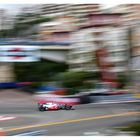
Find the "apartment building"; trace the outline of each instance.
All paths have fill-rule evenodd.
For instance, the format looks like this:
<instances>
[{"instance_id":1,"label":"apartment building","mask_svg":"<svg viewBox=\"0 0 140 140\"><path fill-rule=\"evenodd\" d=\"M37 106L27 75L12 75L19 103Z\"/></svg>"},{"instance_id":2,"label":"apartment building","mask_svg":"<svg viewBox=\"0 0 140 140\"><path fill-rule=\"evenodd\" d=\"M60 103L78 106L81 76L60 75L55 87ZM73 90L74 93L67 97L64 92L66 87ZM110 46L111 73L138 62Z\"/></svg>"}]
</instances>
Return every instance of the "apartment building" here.
<instances>
[{"instance_id":1,"label":"apartment building","mask_svg":"<svg viewBox=\"0 0 140 140\"><path fill-rule=\"evenodd\" d=\"M120 13L125 13L123 16L124 21L128 23L129 21L131 24L131 21L138 21L136 20L140 19L140 14L139 16L140 8L140 4L120 4L122 5L118 5L112 8L110 8L110 12L115 13L113 12Z\"/></svg>"},{"instance_id":2,"label":"apartment building","mask_svg":"<svg viewBox=\"0 0 140 140\"><path fill-rule=\"evenodd\" d=\"M40 24L39 29L39 39L41 40L53 42L70 42L71 40L71 34L75 29L75 19L73 17L63 16L65 17L61 17L54 20L53 21Z\"/></svg>"},{"instance_id":3,"label":"apartment building","mask_svg":"<svg viewBox=\"0 0 140 140\"><path fill-rule=\"evenodd\" d=\"M8 10L2 9L0 9L0 30L11 29L13 26L14 20L14 16L10 15L7 11Z\"/></svg>"},{"instance_id":4,"label":"apartment building","mask_svg":"<svg viewBox=\"0 0 140 140\"><path fill-rule=\"evenodd\" d=\"M98 12L100 11L100 5L98 4L43 4L41 7L41 11L42 15L51 16L60 16L58 15L62 16L60 15L65 16L63 15L72 16L78 16L76 17L84 16L91 13Z\"/></svg>"},{"instance_id":5,"label":"apartment building","mask_svg":"<svg viewBox=\"0 0 140 140\"><path fill-rule=\"evenodd\" d=\"M21 12L22 11L24 13L35 13L45 17L58 18L65 16L71 16L77 19L77 21L76 25L82 24L86 19L86 15L94 13L99 13L101 12L101 8L99 4L37 4L39 5L35 5L22 8Z\"/></svg>"},{"instance_id":6,"label":"apartment building","mask_svg":"<svg viewBox=\"0 0 140 140\"><path fill-rule=\"evenodd\" d=\"M0 83L3 82L10 82L14 80L13 68L12 64L13 65L12 63L8 63L0 62Z\"/></svg>"},{"instance_id":7,"label":"apartment building","mask_svg":"<svg viewBox=\"0 0 140 140\"><path fill-rule=\"evenodd\" d=\"M41 12L41 15L46 16L54 17L67 15L69 13L67 13L69 6L69 4L42 4L40 8Z\"/></svg>"},{"instance_id":8,"label":"apartment building","mask_svg":"<svg viewBox=\"0 0 140 140\"><path fill-rule=\"evenodd\" d=\"M130 62L130 68L129 66L131 73L130 78L133 82L133 86L134 85L136 86L135 90L136 89L138 93L140 90L140 72L140 42L139 38L140 38L140 8L140 4L123 4L114 7L110 9L112 12L124 12L126 13L123 17L125 24L131 32L131 38L128 40L131 42L130 49L130 58L129 56Z\"/></svg>"},{"instance_id":9,"label":"apartment building","mask_svg":"<svg viewBox=\"0 0 140 140\"><path fill-rule=\"evenodd\" d=\"M95 52L98 48L106 48L108 55L106 61L110 62L114 64L114 66L109 69L110 71L115 72L125 72L127 69L127 59L128 61L127 54L128 47L127 34L127 28L123 27L123 22L122 24L121 15L123 14L107 14L103 13L105 14L93 14L88 16L88 20L86 21L85 25L80 27L73 35L73 43L72 48L73 48L69 55L69 59L70 69L80 71L78 70L91 71L97 71L100 69L97 65L96 59Z\"/></svg>"}]
</instances>

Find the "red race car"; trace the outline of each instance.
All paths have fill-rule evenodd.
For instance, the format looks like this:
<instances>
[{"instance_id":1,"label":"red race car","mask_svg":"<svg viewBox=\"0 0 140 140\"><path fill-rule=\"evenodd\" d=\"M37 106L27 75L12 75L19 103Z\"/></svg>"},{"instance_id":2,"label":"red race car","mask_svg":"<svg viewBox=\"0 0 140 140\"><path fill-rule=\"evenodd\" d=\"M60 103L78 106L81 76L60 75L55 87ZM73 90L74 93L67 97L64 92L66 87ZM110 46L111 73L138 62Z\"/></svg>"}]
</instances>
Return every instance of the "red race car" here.
<instances>
[{"instance_id":1,"label":"red race car","mask_svg":"<svg viewBox=\"0 0 140 140\"><path fill-rule=\"evenodd\" d=\"M61 109L66 110L71 110L72 108L72 106L67 104L58 104L50 102L46 102L48 103L38 103L38 107L39 111L43 111L54 110L63 110Z\"/></svg>"}]
</instances>

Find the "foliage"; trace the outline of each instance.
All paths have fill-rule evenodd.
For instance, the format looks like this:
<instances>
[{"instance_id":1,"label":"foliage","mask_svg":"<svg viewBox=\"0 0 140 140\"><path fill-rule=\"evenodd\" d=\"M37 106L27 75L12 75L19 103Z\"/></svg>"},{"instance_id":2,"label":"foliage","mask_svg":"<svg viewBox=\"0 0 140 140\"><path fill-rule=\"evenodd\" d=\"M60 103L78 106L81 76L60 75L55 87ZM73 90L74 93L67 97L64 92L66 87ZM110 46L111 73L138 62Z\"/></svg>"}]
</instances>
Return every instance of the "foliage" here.
<instances>
[{"instance_id":1,"label":"foliage","mask_svg":"<svg viewBox=\"0 0 140 140\"><path fill-rule=\"evenodd\" d=\"M56 80L62 82L62 85L67 88L75 88L80 89L87 88L91 87L89 83L88 85L86 81L89 80L94 80L99 78L99 73L85 72L81 71L79 72L75 72L67 71L69 72L65 72L55 76L54 78L53 76L53 80Z\"/></svg>"},{"instance_id":2,"label":"foliage","mask_svg":"<svg viewBox=\"0 0 140 140\"><path fill-rule=\"evenodd\" d=\"M16 80L19 81L24 81L37 82L50 81L51 77L56 74L60 72L64 72L68 67L66 64L62 63L57 63L45 60L42 60L38 62L19 63L15 63L14 66L14 71L16 76Z\"/></svg>"},{"instance_id":3,"label":"foliage","mask_svg":"<svg viewBox=\"0 0 140 140\"><path fill-rule=\"evenodd\" d=\"M0 37L16 37L23 36L25 32L26 31L30 30L32 27L41 23L51 21L51 18L45 17L35 14L31 14L27 13L28 14L20 14L16 16L16 18L13 28L11 29L4 30L0 31Z\"/></svg>"},{"instance_id":4,"label":"foliage","mask_svg":"<svg viewBox=\"0 0 140 140\"><path fill-rule=\"evenodd\" d=\"M137 123L133 123L129 125L125 128L121 128L122 131L131 131L135 132L137 136L140 136L140 122L135 122Z\"/></svg>"},{"instance_id":5,"label":"foliage","mask_svg":"<svg viewBox=\"0 0 140 140\"><path fill-rule=\"evenodd\" d=\"M118 88L123 88L128 85L129 81L128 76L124 74L119 74L118 77L118 82L120 83L120 87Z\"/></svg>"}]
</instances>

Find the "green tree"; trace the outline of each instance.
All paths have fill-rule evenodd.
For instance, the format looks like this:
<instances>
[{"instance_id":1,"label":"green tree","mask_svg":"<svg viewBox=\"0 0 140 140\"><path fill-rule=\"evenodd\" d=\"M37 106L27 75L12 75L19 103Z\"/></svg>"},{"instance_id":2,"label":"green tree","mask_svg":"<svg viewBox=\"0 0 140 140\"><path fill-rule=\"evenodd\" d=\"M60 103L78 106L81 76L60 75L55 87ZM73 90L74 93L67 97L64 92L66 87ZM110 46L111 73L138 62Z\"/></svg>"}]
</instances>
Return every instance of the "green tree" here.
<instances>
[{"instance_id":1,"label":"green tree","mask_svg":"<svg viewBox=\"0 0 140 140\"><path fill-rule=\"evenodd\" d=\"M39 24L44 22L48 22L52 20L51 18L42 16L37 14L32 14L28 13L26 14L20 14L16 16L15 21L15 22L12 29L9 29L0 31L0 37L4 38L7 37L21 37L26 35L26 32L33 28L33 27L38 25ZM31 33L32 35L32 32Z\"/></svg>"},{"instance_id":2,"label":"green tree","mask_svg":"<svg viewBox=\"0 0 140 140\"><path fill-rule=\"evenodd\" d=\"M67 71L69 72L64 72L55 76L54 78L53 76L53 80L56 80L61 82L64 87L71 88L77 88L79 89L84 88L88 88L89 86L85 81L91 80L95 80L99 79L100 74L98 72L94 73L96 72L82 72L84 71L75 72Z\"/></svg>"},{"instance_id":3,"label":"green tree","mask_svg":"<svg viewBox=\"0 0 140 140\"><path fill-rule=\"evenodd\" d=\"M16 77L15 77L17 81L26 81L39 82L43 82L50 81L52 76L53 76L59 73L59 72L63 72L67 70L68 69L68 65L64 63L58 63L45 60L42 60L38 62L19 63L15 63L14 66L14 72Z\"/></svg>"}]
</instances>

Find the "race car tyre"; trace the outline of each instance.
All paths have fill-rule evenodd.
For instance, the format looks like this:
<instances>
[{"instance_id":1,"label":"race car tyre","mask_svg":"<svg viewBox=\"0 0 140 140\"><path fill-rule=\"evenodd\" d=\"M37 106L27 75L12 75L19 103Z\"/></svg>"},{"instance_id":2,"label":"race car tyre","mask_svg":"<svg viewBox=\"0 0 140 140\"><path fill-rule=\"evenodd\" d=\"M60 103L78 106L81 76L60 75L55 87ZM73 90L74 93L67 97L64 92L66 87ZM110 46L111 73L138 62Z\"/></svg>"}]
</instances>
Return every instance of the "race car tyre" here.
<instances>
[{"instance_id":1,"label":"race car tyre","mask_svg":"<svg viewBox=\"0 0 140 140\"><path fill-rule=\"evenodd\" d=\"M44 105L42 105L39 106L39 111L45 111L47 109L42 106Z\"/></svg>"},{"instance_id":2,"label":"race car tyre","mask_svg":"<svg viewBox=\"0 0 140 140\"><path fill-rule=\"evenodd\" d=\"M66 110L70 110L72 107L67 105L65 107Z\"/></svg>"},{"instance_id":3,"label":"race car tyre","mask_svg":"<svg viewBox=\"0 0 140 140\"><path fill-rule=\"evenodd\" d=\"M60 105L62 106L59 108L64 109L66 108L66 105Z\"/></svg>"},{"instance_id":4,"label":"race car tyre","mask_svg":"<svg viewBox=\"0 0 140 140\"><path fill-rule=\"evenodd\" d=\"M41 107L40 106L39 111L41 111L41 112L45 111L45 109Z\"/></svg>"}]
</instances>

